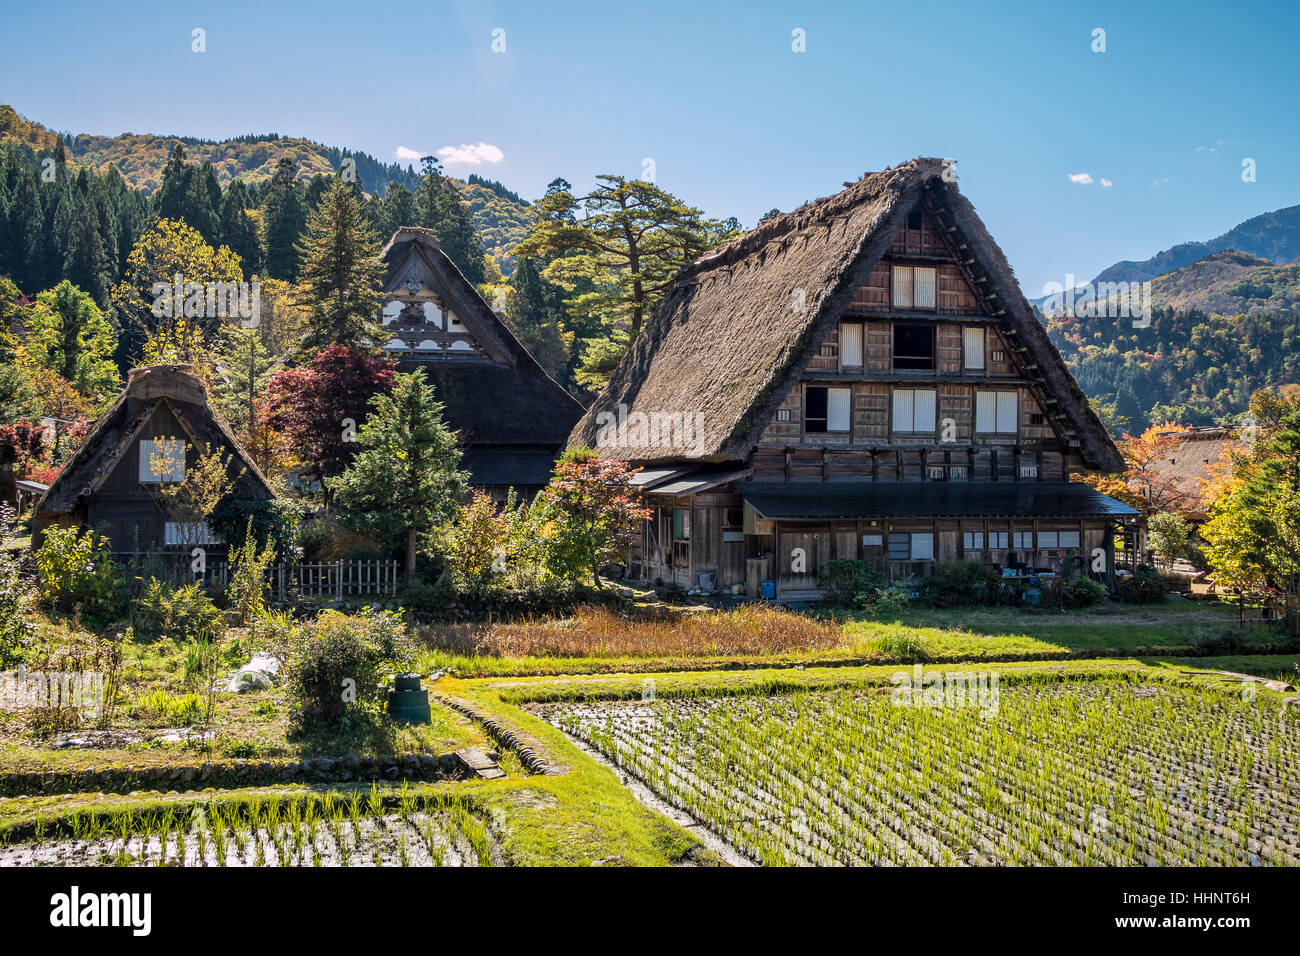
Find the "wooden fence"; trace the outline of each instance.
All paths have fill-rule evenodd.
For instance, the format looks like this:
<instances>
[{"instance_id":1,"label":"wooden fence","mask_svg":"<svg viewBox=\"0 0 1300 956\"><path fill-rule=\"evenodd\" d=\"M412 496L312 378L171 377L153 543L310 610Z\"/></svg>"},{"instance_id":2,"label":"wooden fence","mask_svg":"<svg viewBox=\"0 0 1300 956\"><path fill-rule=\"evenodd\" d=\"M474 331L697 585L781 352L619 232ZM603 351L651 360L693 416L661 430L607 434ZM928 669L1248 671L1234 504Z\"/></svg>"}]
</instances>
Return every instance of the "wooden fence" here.
<instances>
[{"instance_id":1,"label":"wooden fence","mask_svg":"<svg viewBox=\"0 0 1300 956\"><path fill-rule=\"evenodd\" d=\"M396 595L401 582L401 566L397 560L340 560L326 563L276 564L268 569L267 580L272 602L291 602L300 598L344 598L352 596ZM228 585L230 573L229 562L224 558L207 558L202 574L196 570L190 557L182 553L115 553L114 558L139 576L154 576L174 584L187 584L201 579L209 586L222 590Z\"/></svg>"}]
</instances>

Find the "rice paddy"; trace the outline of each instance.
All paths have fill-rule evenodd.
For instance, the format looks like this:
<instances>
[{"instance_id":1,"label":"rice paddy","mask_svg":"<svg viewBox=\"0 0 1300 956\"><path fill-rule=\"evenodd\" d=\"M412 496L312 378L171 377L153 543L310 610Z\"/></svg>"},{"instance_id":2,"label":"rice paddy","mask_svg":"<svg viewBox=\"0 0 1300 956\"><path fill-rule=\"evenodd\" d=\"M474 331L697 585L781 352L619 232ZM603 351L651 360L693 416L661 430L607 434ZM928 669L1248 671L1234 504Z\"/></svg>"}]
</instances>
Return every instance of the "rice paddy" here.
<instances>
[{"instance_id":1,"label":"rice paddy","mask_svg":"<svg viewBox=\"0 0 1300 956\"><path fill-rule=\"evenodd\" d=\"M266 867L341 866L493 866L494 843L486 826L461 799L441 797L423 797L403 787L395 805L373 789L368 793L274 796L238 802L226 801L131 813L101 814L89 810L72 814L54 827L39 827L31 838L0 846L0 866L149 866Z\"/></svg>"},{"instance_id":2,"label":"rice paddy","mask_svg":"<svg viewBox=\"0 0 1300 956\"><path fill-rule=\"evenodd\" d=\"M552 704L537 708L554 725L589 745L755 861L773 865L1161 865L1260 866L1300 864L1300 716L1270 694L1251 699L1218 689L1108 679L1002 686L995 707L899 706L893 694L850 691L764 696L670 698L641 703Z\"/></svg>"}]
</instances>

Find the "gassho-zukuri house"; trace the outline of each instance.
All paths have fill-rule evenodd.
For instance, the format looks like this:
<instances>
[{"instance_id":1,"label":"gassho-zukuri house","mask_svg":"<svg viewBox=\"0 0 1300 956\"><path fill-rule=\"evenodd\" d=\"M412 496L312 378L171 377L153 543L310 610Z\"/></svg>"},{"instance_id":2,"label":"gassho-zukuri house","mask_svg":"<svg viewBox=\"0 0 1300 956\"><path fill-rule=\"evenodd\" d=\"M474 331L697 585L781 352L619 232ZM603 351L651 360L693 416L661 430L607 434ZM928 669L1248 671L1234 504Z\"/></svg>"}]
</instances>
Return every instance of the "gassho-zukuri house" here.
<instances>
[{"instance_id":1,"label":"gassho-zukuri house","mask_svg":"<svg viewBox=\"0 0 1300 956\"><path fill-rule=\"evenodd\" d=\"M432 230L416 227L399 227L381 253L387 271L382 290L382 321L391 336L383 346L404 373L423 366L439 401L444 404L444 419L458 434L471 486L503 499L510 488L529 498L547 484L556 458L583 409L580 403L549 377L442 250Z\"/></svg>"},{"instance_id":2,"label":"gassho-zukuri house","mask_svg":"<svg viewBox=\"0 0 1300 956\"><path fill-rule=\"evenodd\" d=\"M833 558L865 559L895 581L927 575L937 560L980 560L1004 572L1059 571L1070 556L1083 556L1085 572L1113 576L1112 530L1135 519L1135 510L1070 478L1086 472L1121 472L1124 462L1019 289L1009 264L939 159L919 159L863 178L837 194L773 219L689 265L635 342L606 389L571 432L570 446L589 446L642 466L636 478L654 511L630 557L632 579L704 588L742 585L753 596L769 581L780 599L818 595L818 572Z\"/></svg>"}]
</instances>

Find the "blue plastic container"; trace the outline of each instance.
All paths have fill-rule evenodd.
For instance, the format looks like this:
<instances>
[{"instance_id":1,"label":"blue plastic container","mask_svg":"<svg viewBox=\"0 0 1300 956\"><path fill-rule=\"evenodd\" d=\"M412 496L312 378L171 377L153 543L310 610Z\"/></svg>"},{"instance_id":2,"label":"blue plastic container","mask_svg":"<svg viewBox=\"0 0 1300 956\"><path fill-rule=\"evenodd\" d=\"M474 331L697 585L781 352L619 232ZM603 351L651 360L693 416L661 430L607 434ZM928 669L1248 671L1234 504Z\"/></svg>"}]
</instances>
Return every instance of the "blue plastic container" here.
<instances>
[{"instance_id":1,"label":"blue plastic container","mask_svg":"<svg viewBox=\"0 0 1300 956\"><path fill-rule=\"evenodd\" d=\"M774 581L763 581L760 585L760 591L762 599L773 600L775 597L776 586Z\"/></svg>"}]
</instances>

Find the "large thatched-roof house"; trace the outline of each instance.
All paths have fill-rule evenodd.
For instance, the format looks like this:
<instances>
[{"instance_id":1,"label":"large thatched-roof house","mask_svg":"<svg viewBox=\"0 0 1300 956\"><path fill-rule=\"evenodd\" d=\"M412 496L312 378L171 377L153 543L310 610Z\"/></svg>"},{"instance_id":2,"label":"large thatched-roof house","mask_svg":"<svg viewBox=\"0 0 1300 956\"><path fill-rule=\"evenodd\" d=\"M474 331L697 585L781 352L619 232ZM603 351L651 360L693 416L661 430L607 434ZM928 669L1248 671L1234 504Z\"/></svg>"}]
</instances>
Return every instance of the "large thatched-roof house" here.
<instances>
[{"instance_id":1,"label":"large thatched-roof house","mask_svg":"<svg viewBox=\"0 0 1300 956\"><path fill-rule=\"evenodd\" d=\"M254 500L269 500L275 496L272 487L210 403L206 387L190 365L154 365L131 370L125 389L95 426L35 506L33 526L35 544L43 531L52 525L93 528L107 536L114 553L125 554L157 548L221 547L208 528L172 520L160 505L156 492L161 485L182 481L187 469L195 466L200 447L227 452L234 477L229 493Z\"/></svg>"},{"instance_id":2,"label":"large thatched-roof house","mask_svg":"<svg viewBox=\"0 0 1300 956\"><path fill-rule=\"evenodd\" d=\"M1212 502L1206 487L1227 473L1232 453L1244 451L1239 427L1191 427L1183 431L1163 433L1159 439L1159 453L1146 465L1147 481L1134 483L1135 490L1140 494L1169 501L1167 508L1196 524L1206 521Z\"/></svg>"},{"instance_id":3,"label":"large thatched-roof house","mask_svg":"<svg viewBox=\"0 0 1300 956\"><path fill-rule=\"evenodd\" d=\"M609 386L573 430L570 445L591 446L645 466L638 479L657 510L633 556L633 576L685 585L747 586L751 593L769 579L783 597L815 594L819 572L831 558L864 558L895 579L926 574L936 560L967 558L1018 571L1059 569L1068 555L1111 549L1110 527L1136 512L1069 477L1082 471L1120 472L1122 459L1026 302L1004 257L939 159L920 159L863 178L835 195L773 219L688 266L621 363Z\"/></svg>"},{"instance_id":4,"label":"large thatched-roof house","mask_svg":"<svg viewBox=\"0 0 1300 956\"><path fill-rule=\"evenodd\" d=\"M382 251L387 270L383 289L383 320L392 337L384 347L404 372L423 366L450 425L460 436L472 486L500 493L511 486L527 496L545 485L555 461L583 407L547 374L498 317L440 247L431 229L401 226Z\"/></svg>"}]
</instances>

